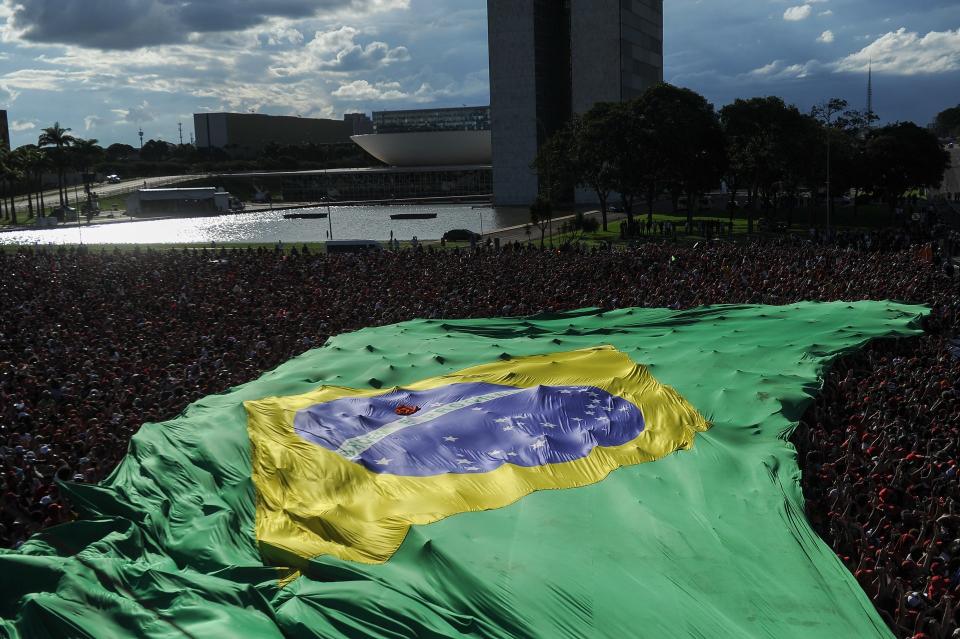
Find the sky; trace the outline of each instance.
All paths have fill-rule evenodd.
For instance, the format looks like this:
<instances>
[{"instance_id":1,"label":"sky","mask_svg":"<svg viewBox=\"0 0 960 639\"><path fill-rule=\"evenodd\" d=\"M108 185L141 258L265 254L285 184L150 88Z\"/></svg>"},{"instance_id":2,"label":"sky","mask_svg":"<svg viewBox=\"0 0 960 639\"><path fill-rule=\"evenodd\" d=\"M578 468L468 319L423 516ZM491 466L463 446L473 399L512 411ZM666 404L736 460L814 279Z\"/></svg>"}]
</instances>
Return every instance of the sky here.
<instances>
[{"instance_id":1,"label":"sky","mask_svg":"<svg viewBox=\"0 0 960 639\"><path fill-rule=\"evenodd\" d=\"M489 104L485 0L0 0L0 108L8 109L13 146L35 142L41 129L57 121L80 137L137 145L141 126L146 138L179 142L178 122L183 124L183 141L190 142L194 112L232 111L340 118L345 112ZM866 107L866 68L873 59L874 108L884 122L911 120L926 125L943 108L960 104L960 1L946 0L665 0L665 80L700 92L719 108L739 97L779 95L804 110L830 97L844 97L856 108Z\"/></svg>"}]
</instances>

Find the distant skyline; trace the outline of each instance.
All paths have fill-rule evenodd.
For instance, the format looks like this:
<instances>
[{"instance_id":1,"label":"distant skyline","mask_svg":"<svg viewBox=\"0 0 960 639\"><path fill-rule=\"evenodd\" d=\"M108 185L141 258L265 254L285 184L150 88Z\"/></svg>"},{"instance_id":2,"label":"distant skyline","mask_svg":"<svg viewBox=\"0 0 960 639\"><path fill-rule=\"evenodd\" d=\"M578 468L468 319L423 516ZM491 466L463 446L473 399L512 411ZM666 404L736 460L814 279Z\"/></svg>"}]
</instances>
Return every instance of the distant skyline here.
<instances>
[{"instance_id":1,"label":"distant skyline","mask_svg":"<svg viewBox=\"0 0 960 639\"><path fill-rule=\"evenodd\" d=\"M221 110L339 118L345 112L487 104L489 100L485 0L217 0L0 0L0 108L8 108L13 145L35 143L41 129L57 121L82 137L138 145L137 129L142 126L146 138L178 142L177 122L182 122L186 142L193 129L192 113ZM960 5L954 0L806 0L665 0L665 80L701 92L719 108L737 98L776 94L805 111L827 97L844 97L856 108L866 107L866 64L873 58L875 109L883 121L912 120L925 126L938 111L960 103Z\"/></svg>"}]
</instances>

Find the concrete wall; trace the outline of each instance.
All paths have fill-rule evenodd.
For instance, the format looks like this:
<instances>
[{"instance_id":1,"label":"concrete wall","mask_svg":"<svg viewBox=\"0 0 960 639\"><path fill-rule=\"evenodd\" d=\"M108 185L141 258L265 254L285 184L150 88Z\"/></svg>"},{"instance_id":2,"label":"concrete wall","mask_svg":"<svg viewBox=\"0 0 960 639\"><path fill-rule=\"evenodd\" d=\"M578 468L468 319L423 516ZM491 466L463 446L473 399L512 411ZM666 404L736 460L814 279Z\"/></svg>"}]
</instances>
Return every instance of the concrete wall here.
<instances>
[{"instance_id":1,"label":"concrete wall","mask_svg":"<svg viewBox=\"0 0 960 639\"><path fill-rule=\"evenodd\" d=\"M617 102L621 100L620 66L621 47L620 42L620 0L571 0L572 109L576 113L587 112L596 102Z\"/></svg>"},{"instance_id":2,"label":"concrete wall","mask_svg":"<svg viewBox=\"0 0 960 639\"><path fill-rule=\"evenodd\" d=\"M195 137L197 148L224 148L229 142L227 131L227 114L221 113L194 114Z\"/></svg>"},{"instance_id":3,"label":"concrete wall","mask_svg":"<svg viewBox=\"0 0 960 639\"><path fill-rule=\"evenodd\" d=\"M663 0L619 0L621 5L620 25L621 75L622 99L627 100L637 97L651 87L663 81Z\"/></svg>"},{"instance_id":4,"label":"concrete wall","mask_svg":"<svg viewBox=\"0 0 960 639\"><path fill-rule=\"evenodd\" d=\"M570 105L556 105L554 114L546 112L555 105L538 104L535 11L537 0L488 0L488 11L494 202L501 205L529 205L537 195L537 178L529 167L536 155L538 146L537 131L551 116L571 108L576 113L586 112L597 102L630 100L663 80L663 0L570 0L570 60L560 59L559 52L541 50L541 82L546 76L555 84L556 73L570 72ZM548 74L542 73L544 62L559 65ZM589 195L578 193L576 198L589 200ZM548 57L554 52L556 60Z\"/></svg>"},{"instance_id":5,"label":"concrete wall","mask_svg":"<svg viewBox=\"0 0 960 639\"><path fill-rule=\"evenodd\" d=\"M341 120L303 118L257 114L212 113L195 115L195 131L198 148L231 148L236 155L254 155L270 143L283 145L316 144L349 144L353 129L352 123Z\"/></svg>"},{"instance_id":6,"label":"concrete wall","mask_svg":"<svg viewBox=\"0 0 960 639\"><path fill-rule=\"evenodd\" d=\"M0 110L0 147L9 150L10 148L10 137L8 121L8 115L6 110Z\"/></svg>"},{"instance_id":7,"label":"concrete wall","mask_svg":"<svg viewBox=\"0 0 960 639\"><path fill-rule=\"evenodd\" d=\"M538 190L537 176L529 167L537 152L537 136L534 35L534 0L488 0L489 52L494 203L498 205L529 205L536 197Z\"/></svg>"}]
</instances>

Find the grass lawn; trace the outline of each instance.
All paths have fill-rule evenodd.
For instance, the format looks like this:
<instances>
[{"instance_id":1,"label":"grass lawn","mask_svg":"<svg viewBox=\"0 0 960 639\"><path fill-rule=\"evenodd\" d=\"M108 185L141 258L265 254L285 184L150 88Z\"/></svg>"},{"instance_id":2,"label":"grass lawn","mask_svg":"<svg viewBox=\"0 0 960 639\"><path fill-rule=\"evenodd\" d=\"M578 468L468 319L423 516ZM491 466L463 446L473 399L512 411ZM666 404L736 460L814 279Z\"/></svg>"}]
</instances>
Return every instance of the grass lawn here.
<instances>
[{"instance_id":1,"label":"grass lawn","mask_svg":"<svg viewBox=\"0 0 960 639\"><path fill-rule=\"evenodd\" d=\"M11 226L28 226L33 224L35 217L30 215L25 206L24 206L23 210L17 210L17 220L15 225L11 219L0 219L0 228Z\"/></svg>"},{"instance_id":2,"label":"grass lawn","mask_svg":"<svg viewBox=\"0 0 960 639\"><path fill-rule=\"evenodd\" d=\"M880 204L860 205L856 210L851 206L845 207L835 206L831 222L835 228L867 230L889 226L892 220L888 207ZM806 233L812 221L816 226L822 227L826 225L827 212L825 206L799 209L792 212L780 211L769 214L769 219L781 223L790 223L789 233ZM624 221L610 221L607 232L554 234L553 244L561 244L566 241L576 240L583 241L592 246L604 242L623 243L619 230ZM687 235L684 231L686 222L686 213L673 214L657 213L653 216L654 222L673 222L677 227L677 241L694 242L704 239L698 234ZM734 213L733 226L734 239L740 239L747 236L749 226L745 211L738 211ZM726 213L712 212L703 212L694 216L694 221L714 221L724 224L724 236L730 218ZM540 233L537 227L531 226L530 241L539 244ZM648 235L633 239L642 241L661 238L655 231L653 236ZM759 218L754 218L754 234L761 234ZM635 215L635 221L646 223L646 214Z\"/></svg>"},{"instance_id":3,"label":"grass lawn","mask_svg":"<svg viewBox=\"0 0 960 639\"><path fill-rule=\"evenodd\" d=\"M122 194L99 198L99 202L101 211L101 215L106 215L115 210L120 211L126 211L126 201L129 194ZM113 209L115 205L117 209Z\"/></svg>"}]
</instances>

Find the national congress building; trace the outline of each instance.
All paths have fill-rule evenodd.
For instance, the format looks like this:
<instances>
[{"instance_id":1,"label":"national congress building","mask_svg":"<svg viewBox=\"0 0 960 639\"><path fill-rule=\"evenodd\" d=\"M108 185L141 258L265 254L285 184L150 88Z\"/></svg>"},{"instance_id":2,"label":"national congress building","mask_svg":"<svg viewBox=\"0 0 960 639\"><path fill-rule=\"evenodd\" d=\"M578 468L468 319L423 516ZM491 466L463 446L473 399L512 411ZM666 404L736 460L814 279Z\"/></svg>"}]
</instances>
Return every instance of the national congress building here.
<instances>
[{"instance_id":1,"label":"national congress building","mask_svg":"<svg viewBox=\"0 0 960 639\"><path fill-rule=\"evenodd\" d=\"M629 100L663 80L663 0L488 0L491 114L494 201L500 205L528 205L537 197L538 189L537 176L530 168L539 147L575 113L586 112L597 102Z\"/></svg>"}]
</instances>

